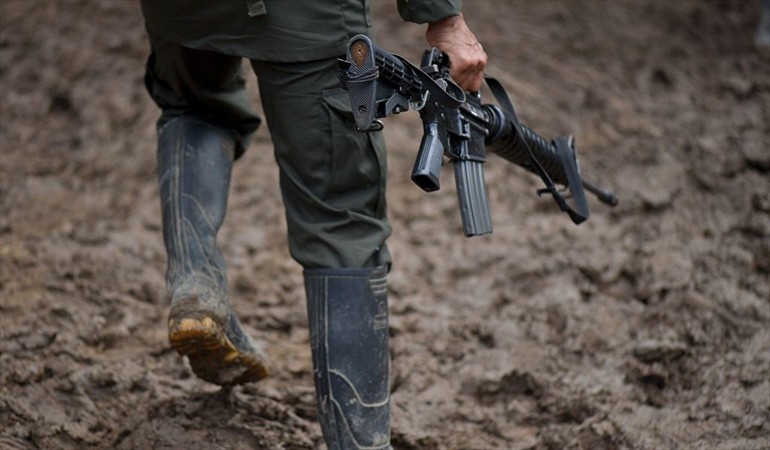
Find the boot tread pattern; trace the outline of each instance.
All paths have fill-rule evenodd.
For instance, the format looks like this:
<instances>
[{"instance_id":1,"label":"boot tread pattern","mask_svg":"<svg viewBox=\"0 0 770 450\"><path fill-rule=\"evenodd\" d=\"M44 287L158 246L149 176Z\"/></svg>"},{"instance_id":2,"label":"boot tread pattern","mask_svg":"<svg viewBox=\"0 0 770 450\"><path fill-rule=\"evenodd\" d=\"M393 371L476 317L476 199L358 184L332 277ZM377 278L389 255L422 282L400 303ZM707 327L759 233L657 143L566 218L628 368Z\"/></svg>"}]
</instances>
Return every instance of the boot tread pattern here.
<instances>
[{"instance_id":1,"label":"boot tread pattern","mask_svg":"<svg viewBox=\"0 0 770 450\"><path fill-rule=\"evenodd\" d=\"M169 339L171 345L180 356L187 356L191 367L196 376L208 382L220 385L233 385L259 381L268 376L268 370L262 358L256 353L250 354L239 350L226 335L222 326L208 316L188 317L178 319L171 319L169 325Z\"/></svg>"}]
</instances>

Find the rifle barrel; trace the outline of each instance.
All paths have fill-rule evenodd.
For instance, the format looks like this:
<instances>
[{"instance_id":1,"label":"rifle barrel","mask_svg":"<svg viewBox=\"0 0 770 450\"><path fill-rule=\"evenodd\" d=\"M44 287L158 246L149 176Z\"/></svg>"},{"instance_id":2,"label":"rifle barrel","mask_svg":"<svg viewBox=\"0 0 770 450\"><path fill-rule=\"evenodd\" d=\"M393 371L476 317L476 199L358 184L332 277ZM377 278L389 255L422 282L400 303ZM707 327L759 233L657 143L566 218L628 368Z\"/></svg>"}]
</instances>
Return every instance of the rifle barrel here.
<instances>
[{"instance_id":1,"label":"rifle barrel","mask_svg":"<svg viewBox=\"0 0 770 450\"><path fill-rule=\"evenodd\" d=\"M587 181L583 180L582 183L584 188L593 194L603 203L613 207L618 204L618 200L616 196L610 191L597 186Z\"/></svg>"}]
</instances>

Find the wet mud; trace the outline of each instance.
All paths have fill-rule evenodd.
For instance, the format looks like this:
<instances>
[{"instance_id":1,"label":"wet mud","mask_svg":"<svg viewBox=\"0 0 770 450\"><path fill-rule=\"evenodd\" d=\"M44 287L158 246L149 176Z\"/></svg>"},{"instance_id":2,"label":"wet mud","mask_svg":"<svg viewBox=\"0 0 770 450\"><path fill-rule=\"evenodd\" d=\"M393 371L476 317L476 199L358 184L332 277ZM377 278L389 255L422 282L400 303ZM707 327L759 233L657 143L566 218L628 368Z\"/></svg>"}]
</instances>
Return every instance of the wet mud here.
<instances>
[{"instance_id":1,"label":"wet mud","mask_svg":"<svg viewBox=\"0 0 770 450\"><path fill-rule=\"evenodd\" d=\"M545 136L574 134L584 176L614 189L621 203L613 210L591 200L592 218L577 227L547 198L537 197L538 179L492 155L486 167L495 233L471 239L463 238L451 171L445 167L441 191L426 195L408 180L422 130L416 113L387 118L384 132L389 145L389 212L395 229L390 244L396 261L390 276L394 448L401 450L658 449L760 450L770 448L770 57L754 46L758 1L524 2L468 0L466 17L490 56L490 70L508 89L522 121ZM0 447L10 449L323 449L316 416L301 270L289 257L269 134L263 128L235 170L228 217L219 239L228 262L232 302L246 328L265 344L274 372L266 381L225 391L197 379L167 343L163 249L154 156L156 109L143 90L143 67L148 46L137 1L63 2L4 0L0 12ZM373 5L379 45L416 61L424 48L424 27L400 22L392 1Z\"/></svg>"}]
</instances>

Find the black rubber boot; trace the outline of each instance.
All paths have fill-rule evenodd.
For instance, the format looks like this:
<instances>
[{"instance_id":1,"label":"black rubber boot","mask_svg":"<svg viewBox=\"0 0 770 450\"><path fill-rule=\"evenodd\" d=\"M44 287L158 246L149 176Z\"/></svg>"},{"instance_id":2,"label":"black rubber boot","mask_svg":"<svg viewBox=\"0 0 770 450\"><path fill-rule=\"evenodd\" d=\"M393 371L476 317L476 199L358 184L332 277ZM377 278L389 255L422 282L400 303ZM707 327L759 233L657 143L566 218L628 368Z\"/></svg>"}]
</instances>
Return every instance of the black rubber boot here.
<instances>
[{"instance_id":1,"label":"black rubber boot","mask_svg":"<svg viewBox=\"0 0 770 450\"><path fill-rule=\"evenodd\" d=\"M244 330L229 305L225 264L216 242L216 235L225 217L235 143L227 131L196 118L183 116L172 120L162 127L159 133L158 156L158 171L163 223L163 233L168 257L167 286L171 304L169 316L169 337L171 345L180 355L187 356L194 373L203 380L220 385L238 384L260 380L268 375L264 354Z\"/></svg>"},{"instance_id":2,"label":"black rubber boot","mask_svg":"<svg viewBox=\"0 0 770 450\"><path fill-rule=\"evenodd\" d=\"M389 345L388 338L387 272L383 267L375 269L311 269L304 272L307 297L310 335L319 418L323 434L329 450L390 449Z\"/></svg>"}]
</instances>

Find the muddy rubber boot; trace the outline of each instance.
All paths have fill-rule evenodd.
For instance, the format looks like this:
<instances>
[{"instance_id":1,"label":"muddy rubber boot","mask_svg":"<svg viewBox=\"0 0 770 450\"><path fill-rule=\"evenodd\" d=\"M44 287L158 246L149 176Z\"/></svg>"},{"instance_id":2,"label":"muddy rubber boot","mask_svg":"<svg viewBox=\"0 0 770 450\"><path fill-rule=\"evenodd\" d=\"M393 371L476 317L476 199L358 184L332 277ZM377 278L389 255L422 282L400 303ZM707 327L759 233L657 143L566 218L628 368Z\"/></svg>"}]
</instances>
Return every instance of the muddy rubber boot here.
<instances>
[{"instance_id":1,"label":"muddy rubber boot","mask_svg":"<svg viewBox=\"0 0 770 450\"><path fill-rule=\"evenodd\" d=\"M180 355L187 356L194 373L203 380L220 385L239 384L259 380L267 376L266 359L258 346L244 330L229 306L225 265L222 255L216 243L216 235L225 217L235 143L227 131L196 118L182 116L171 120L159 130L158 168L164 239L168 257L167 286L171 304L168 321L170 344Z\"/></svg>"},{"instance_id":2,"label":"muddy rubber boot","mask_svg":"<svg viewBox=\"0 0 770 450\"><path fill-rule=\"evenodd\" d=\"M329 450L390 449L389 343L388 339L387 272L384 267L375 269L311 269L304 272L319 421Z\"/></svg>"}]
</instances>

